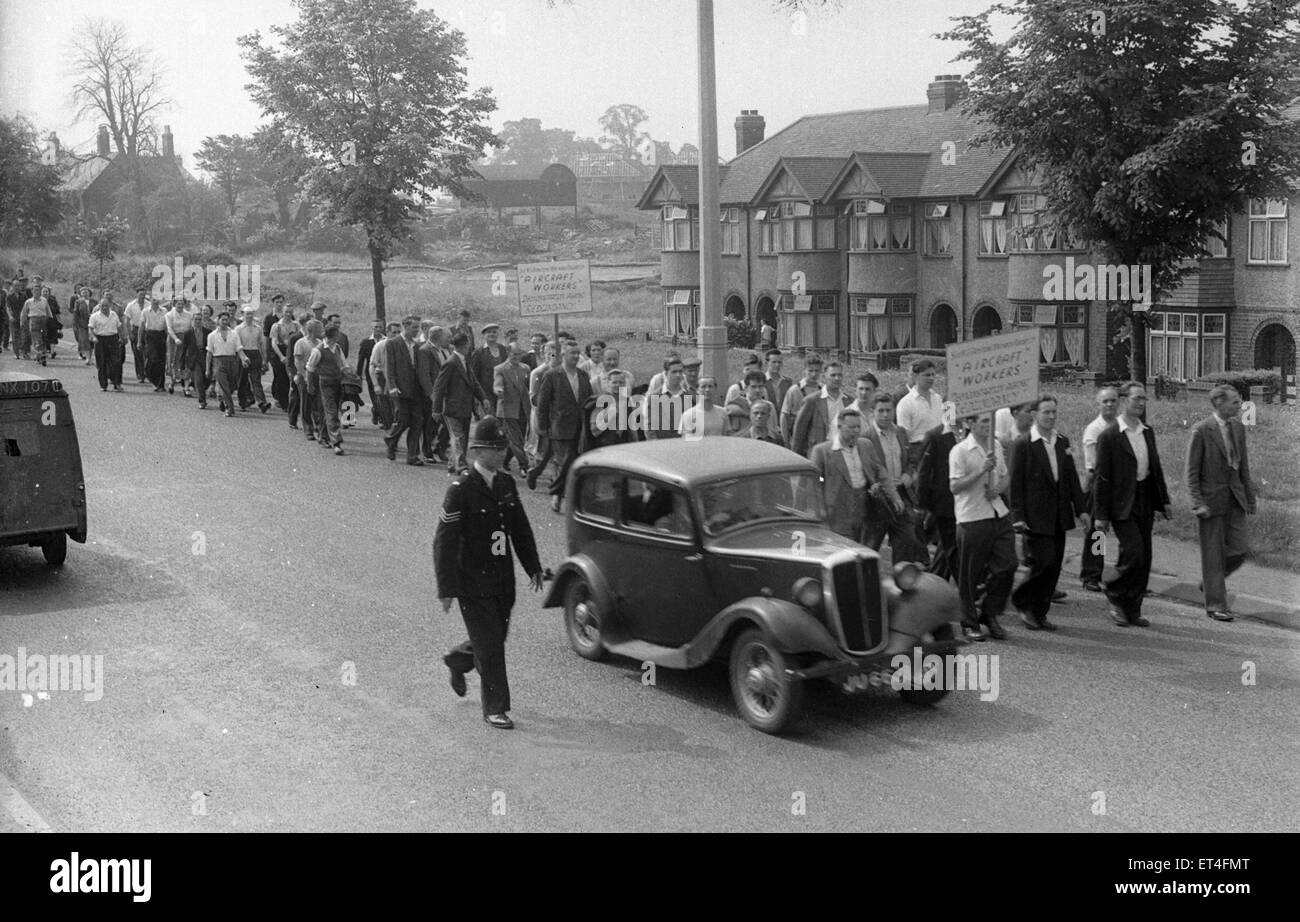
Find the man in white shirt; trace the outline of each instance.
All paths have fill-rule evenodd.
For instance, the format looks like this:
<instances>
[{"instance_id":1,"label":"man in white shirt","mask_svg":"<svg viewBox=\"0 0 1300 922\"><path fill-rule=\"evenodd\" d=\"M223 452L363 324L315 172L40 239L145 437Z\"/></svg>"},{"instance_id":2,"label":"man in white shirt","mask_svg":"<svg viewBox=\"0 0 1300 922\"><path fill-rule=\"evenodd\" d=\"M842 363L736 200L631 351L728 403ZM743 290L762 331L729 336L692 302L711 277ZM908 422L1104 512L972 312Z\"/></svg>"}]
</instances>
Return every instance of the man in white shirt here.
<instances>
[{"instance_id":1,"label":"man in white shirt","mask_svg":"<svg viewBox=\"0 0 1300 922\"><path fill-rule=\"evenodd\" d=\"M167 313L157 298L152 298L148 307L142 312L139 336L139 344L145 356L145 378L153 384L155 393L165 392L167 343Z\"/></svg>"},{"instance_id":2,"label":"man in white shirt","mask_svg":"<svg viewBox=\"0 0 1300 922\"><path fill-rule=\"evenodd\" d=\"M727 390L724 403L731 404L737 397L742 396L746 388L746 382L751 372L762 372L762 362L756 354L751 354L745 359L738 382L731 384Z\"/></svg>"},{"instance_id":3,"label":"man in white shirt","mask_svg":"<svg viewBox=\"0 0 1300 922\"><path fill-rule=\"evenodd\" d=\"M146 308L146 303L147 288L141 287L136 289L136 299L127 304L124 313L127 324L126 334L133 354L136 375L138 383L145 383L144 349L139 340L141 323L143 314Z\"/></svg>"},{"instance_id":4,"label":"man in white shirt","mask_svg":"<svg viewBox=\"0 0 1300 922\"><path fill-rule=\"evenodd\" d=\"M807 358L804 377L787 391L782 403L779 420L783 439L787 445L793 444L794 424L803 401L807 396L821 392L821 376L823 368L823 359L814 354Z\"/></svg>"},{"instance_id":5,"label":"man in white shirt","mask_svg":"<svg viewBox=\"0 0 1300 922\"><path fill-rule=\"evenodd\" d=\"M914 464L918 463L925 436L932 430L942 428L943 397L933 387L937 374L937 366L932 359L920 359L913 363L912 370L916 385L898 401L895 414L897 423L909 433L909 453Z\"/></svg>"},{"instance_id":6,"label":"man in white shirt","mask_svg":"<svg viewBox=\"0 0 1300 922\"><path fill-rule=\"evenodd\" d=\"M726 411L713 403L713 396L716 390L716 379L711 376L701 376L697 386L697 399L694 406L682 413L678 432L686 441L694 441L705 437L726 436L728 428L728 417Z\"/></svg>"},{"instance_id":7,"label":"man in white shirt","mask_svg":"<svg viewBox=\"0 0 1300 922\"><path fill-rule=\"evenodd\" d=\"M177 298L172 301L171 310L165 315L166 331L169 339L170 367L171 383L169 393L173 393L176 381L182 381L184 397L191 397L189 374L193 356L191 355L192 339L190 335L194 317L184 300Z\"/></svg>"},{"instance_id":8,"label":"man in white shirt","mask_svg":"<svg viewBox=\"0 0 1300 922\"><path fill-rule=\"evenodd\" d=\"M980 624L986 625L990 638L1001 640L1007 636L998 619L1005 608L1017 567L1014 533L1008 508L1000 497L1009 482L1001 445L992 436L992 413L985 412L965 418L971 433L949 453L949 487L954 497L959 565L958 585L962 606L962 631L967 640L978 641L985 639ZM982 583L984 587L983 600L976 609L976 587Z\"/></svg>"},{"instance_id":9,"label":"man in white shirt","mask_svg":"<svg viewBox=\"0 0 1300 922\"><path fill-rule=\"evenodd\" d=\"M827 525L835 532L854 541L862 542L868 495L901 511L902 504L891 479L870 442L860 437L863 423L861 415L855 410L846 408L837 417L835 431L831 438L814 446L809 457L820 473L824 498L828 514Z\"/></svg>"},{"instance_id":10,"label":"man in white shirt","mask_svg":"<svg viewBox=\"0 0 1300 922\"><path fill-rule=\"evenodd\" d=\"M1083 488L1087 504L1091 508L1096 467L1097 442L1101 433L1114 422L1117 416L1119 400L1118 391L1112 387L1102 387L1095 396L1099 411L1098 416L1087 425L1082 436L1082 447L1085 470ZM1100 583L1104 567L1104 557L1093 552L1100 547L1104 538L1094 529L1085 529L1082 542L1080 579L1085 590L1098 593L1103 591Z\"/></svg>"},{"instance_id":11,"label":"man in white shirt","mask_svg":"<svg viewBox=\"0 0 1300 922\"><path fill-rule=\"evenodd\" d=\"M221 394L224 415L229 418L234 416L234 396L238 383L238 370L240 351L240 340L231 326L232 315L227 307L218 317L218 328L209 334L207 342L208 364L208 380L215 379Z\"/></svg>"},{"instance_id":12,"label":"man in white shirt","mask_svg":"<svg viewBox=\"0 0 1300 922\"><path fill-rule=\"evenodd\" d=\"M662 365L663 370L654 374L651 378L647 391L648 394L657 394L663 392L666 380L668 367L674 361L680 361L681 357L681 353L676 350L669 350Z\"/></svg>"},{"instance_id":13,"label":"man in white shirt","mask_svg":"<svg viewBox=\"0 0 1300 922\"><path fill-rule=\"evenodd\" d=\"M868 371L859 374L855 382L854 399L847 407L857 410L862 416L864 421L874 418L874 397L879 386L879 382L875 375Z\"/></svg>"},{"instance_id":14,"label":"man in white shirt","mask_svg":"<svg viewBox=\"0 0 1300 922\"><path fill-rule=\"evenodd\" d=\"M95 341L94 349L99 382L102 391L107 391L110 380L115 391L122 391L121 381L122 369L121 337L123 321L111 308L111 298L106 295L89 318L89 331Z\"/></svg>"}]
</instances>

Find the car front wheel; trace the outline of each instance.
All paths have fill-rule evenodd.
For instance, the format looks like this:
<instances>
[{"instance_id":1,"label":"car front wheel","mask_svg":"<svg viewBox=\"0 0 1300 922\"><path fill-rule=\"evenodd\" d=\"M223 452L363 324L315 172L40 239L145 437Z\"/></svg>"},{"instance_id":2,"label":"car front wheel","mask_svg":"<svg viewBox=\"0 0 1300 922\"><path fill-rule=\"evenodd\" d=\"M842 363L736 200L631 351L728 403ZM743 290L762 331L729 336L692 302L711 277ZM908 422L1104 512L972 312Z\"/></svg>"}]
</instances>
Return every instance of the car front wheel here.
<instances>
[{"instance_id":1,"label":"car front wheel","mask_svg":"<svg viewBox=\"0 0 1300 922\"><path fill-rule=\"evenodd\" d=\"M44 557L49 566L60 566L65 562L67 554L67 536L65 532L46 539L41 546Z\"/></svg>"},{"instance_id":2,"label":"car front wheel","mask_svg":"<svg viewBox=\"0 0 1300 922\"><path fill-rule=\"evenodd\" d=\"M748 723L766 733L779 734L796 720L802 707L803 682L786 674L790 664L787 656L775 647L762 631L751 628L740 635L731 648L729 666L730 685L737 708Z\"/></svg>"},{"instance_id":3,"label":"car front wheel","mask_svg":"<svg viewBox=\"0 0 1300 922\"><path fill-rule=\"evenodd\" d=\"M566 631L571 646L576 653L586 659L595 661L604 658L606 651L601 635L601 613L589 583L582 576L573 579L566 588L565 595L564 616Z\"/></svg>"},{"instance_id":4,"label":"car front wheel","mask_svg":"<svg viewBox=\"0 0 1300 922\"><path fill-rule=\"evenodd\" d=\"M951 690L947 688L931 689L900 689L899 694L903 700L916 705L928 705L937 703L947 696ZM922 644L934 641L952 640L954 636L953 628L949 623L937 628L932 632L925 634L921 639Z\"/></svg>"}]
</instances>

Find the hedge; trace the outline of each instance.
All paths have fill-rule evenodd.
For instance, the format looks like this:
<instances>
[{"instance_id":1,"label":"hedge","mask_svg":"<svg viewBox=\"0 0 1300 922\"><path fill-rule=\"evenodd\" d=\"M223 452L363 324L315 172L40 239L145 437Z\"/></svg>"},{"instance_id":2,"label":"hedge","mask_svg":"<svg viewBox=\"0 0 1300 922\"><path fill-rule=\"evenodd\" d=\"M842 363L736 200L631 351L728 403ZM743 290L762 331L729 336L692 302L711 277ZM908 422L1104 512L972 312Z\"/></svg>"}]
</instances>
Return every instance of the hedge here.
<instances>
[{"instance_id":1,"label":"hedge","mask_svg":"<svg viewBox=\"0 0 1300 922\"><path fill-rule=\"evenodd\" d=\"M1237 371L1226 371L1200 377L1196 380L1213 384L1231 385L1237 389L1243 400L1250 400L1250 387L1261 386L1271 390L1275 393L1280 392L1282 383L1280 374L1272 369L1252 369Z\"/></svg>"}]
</instances>

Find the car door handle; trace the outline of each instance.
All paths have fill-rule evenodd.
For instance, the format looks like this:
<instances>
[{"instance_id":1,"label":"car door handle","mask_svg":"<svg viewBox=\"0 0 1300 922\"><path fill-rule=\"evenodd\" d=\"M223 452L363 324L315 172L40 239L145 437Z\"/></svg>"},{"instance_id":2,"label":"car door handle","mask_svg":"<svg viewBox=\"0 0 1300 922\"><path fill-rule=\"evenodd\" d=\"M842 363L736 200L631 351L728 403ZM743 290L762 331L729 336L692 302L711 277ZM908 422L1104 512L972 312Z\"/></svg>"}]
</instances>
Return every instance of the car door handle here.
<instances>
[{"instance_id":1,"label":"car door handle","mask_svg":"<svg viewBox=\"0 0 1300 922\"><path fill-rule=\"evenodd\" d=\"M689 563L695 563L700 562L703 558L703 554L696 553L685 556L684 560Z\"/></svg>"},{"instance_id":2,"label":"car door handle","mask_svg":"<svg viewBox=\"0 0 1300 922\"><path fill-rule=\"evenodd\" d=\"M728 565L733 569L757 573L757 567L737 564L733 564Z\"/></svg>"}]
</instances>

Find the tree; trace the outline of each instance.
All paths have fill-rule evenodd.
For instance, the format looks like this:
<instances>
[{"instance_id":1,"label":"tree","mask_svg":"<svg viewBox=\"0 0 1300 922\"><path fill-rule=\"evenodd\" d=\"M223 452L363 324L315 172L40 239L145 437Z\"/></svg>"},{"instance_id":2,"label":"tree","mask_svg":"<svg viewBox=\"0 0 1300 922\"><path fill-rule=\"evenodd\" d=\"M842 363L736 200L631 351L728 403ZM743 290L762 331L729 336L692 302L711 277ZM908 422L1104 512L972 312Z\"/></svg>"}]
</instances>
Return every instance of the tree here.
<instances>
[{"instance_id":1,"label":"tree","mask_svg":"<svg viewBox=\"0 0 1300 922\"><path fill-rule=\"evenodd\" d=\"M1015 147L1023 167L1037 171L1058 227L1069 229L1109 265L1152 267L1152 300L1176 288L1222 220L1253 198L1284 196L1300 175L1300 127L1280 113L1300 91L1300 45L1296 6L1264 0L1147 0L1136 4L1119 0L1054 0L1050 3L1009 0L976 15L955 18L957 25L939 38L967 43L958 59L974 62L966 111L986 124L971 143ZM1131 323L1131 375L1145 381L1145 312L1113 302L1107 306ZM1005 43L993 40L988 19L996 14L1017 17L1017 30Z\"/></svg>"},{"instance_id":2,"label":"tree","mask_svg":"<svg viewBox=\"0 0 1300 922\"><path fill-rule=\"evenodd\" d=\"M598 121L605 132L600 141L627 160L639 160L638 149L641 142L649 136L646 132L640 130L640 126L648 120L648 116L640 107L626 103L609 107Z\"/></svg>"},{"instance_id":3,"label":"tree","mask_svg":"<svg viewBox=\"0 0 1300 922\"><path fill-rule=\"evenodd\" d=\"M271 193L275 200L280 230L289 231L299 224L306 212L305 202L299 207L297 220L291 210L293 199L301 194L303 181L311 162L300 141L273 125L258 127L253 136L253 144L256 156L254 175Z\"/></svg>"},{"instance_id":4,"label":"tree","mask_svg":"<svg viewBox=\"0 0 1300 922\"><path fill-rule=\"evenodd\" d=\"M104 276L104 263L115 259L120 237L130 228L122 219L110 214L98 225L85 231L85 243L88 254L99 261L99 274L98 287L102 287Z\"/></svg>"},{"instance_id":5,"label":"tree","mask_svg":"<svg viewBox=\"0 0 1300 922\"><path fill-rule=\"evenodd\" d=\"M259 156L251 140L241 135L218 135L205 138L196 156L197 165L211 175L214 183L224 196L233 228L240 195L255 184Z\"/></svg>"},{"instance_id":6,"label":"tree","mask_svg":"<svg viewBox=\"0 0 1300 922\"><path fill-rule=\"evenodd\" d=\"M538 173L552 163L563 163L572 167L580 154L600 152L601 148L597 142L588 138L579 138L574 131L560 128L543 129L539 118L526 118L505 123L498 137L497 152L492 159L493 164L519 166L523 172Z\"/></svg>"},{"instance_id":7,"label":"tree","mask_svg":"<svg viewBox=\"0 0 1300 922\"><path fill-rule=\"evenodd\" d=\"M118 22L88 18L72 39L72 70L76 81L73 92L77 119L89 116L107 123L115 149L124 159L131 185L130 218L132 227L147 240L147 225L143 200L145 184L140 156L153 151L156 132L155 115L172 102L163 94L161 71L145 49L130 46L124 26Z\"/></svg>"},{"instance_id":8,"label":"tree","mask_svg":"<svg viewBox=\"0 0 1300 922\"><path fill-rule=\"evenodd\" d=\"M11 119L0 117L0 241L8 241L17 237L31 236L41 239L46 231L55 227L60 221L62 211L57 189L61 178L57 167L41 163L38 132L26 119L18 116Z\"/></svg>"},{"instance_id":9,"label":"tree","mask_svg":"<svg viewBox=\"0 0 1300 922\"><path fill-rule=\"evenodd\" d=\"M484 121L496 106L487 88L470 92L465 77L465 38L430 11L417 9L413 0L295 0L300 18L289 26L273 27L276 45L263 44L260 32L238 38L252 81L246 89L282 132L301 143L313 162L306 176L309 193L333 222L364 228L371 262L377 317L385 318L383 264L410 234L412 224L425 214L425 203L440 187L460 197L469 196L461 180L473 175L473 164L496 138Z\"/></svg>"}]
</instances>

